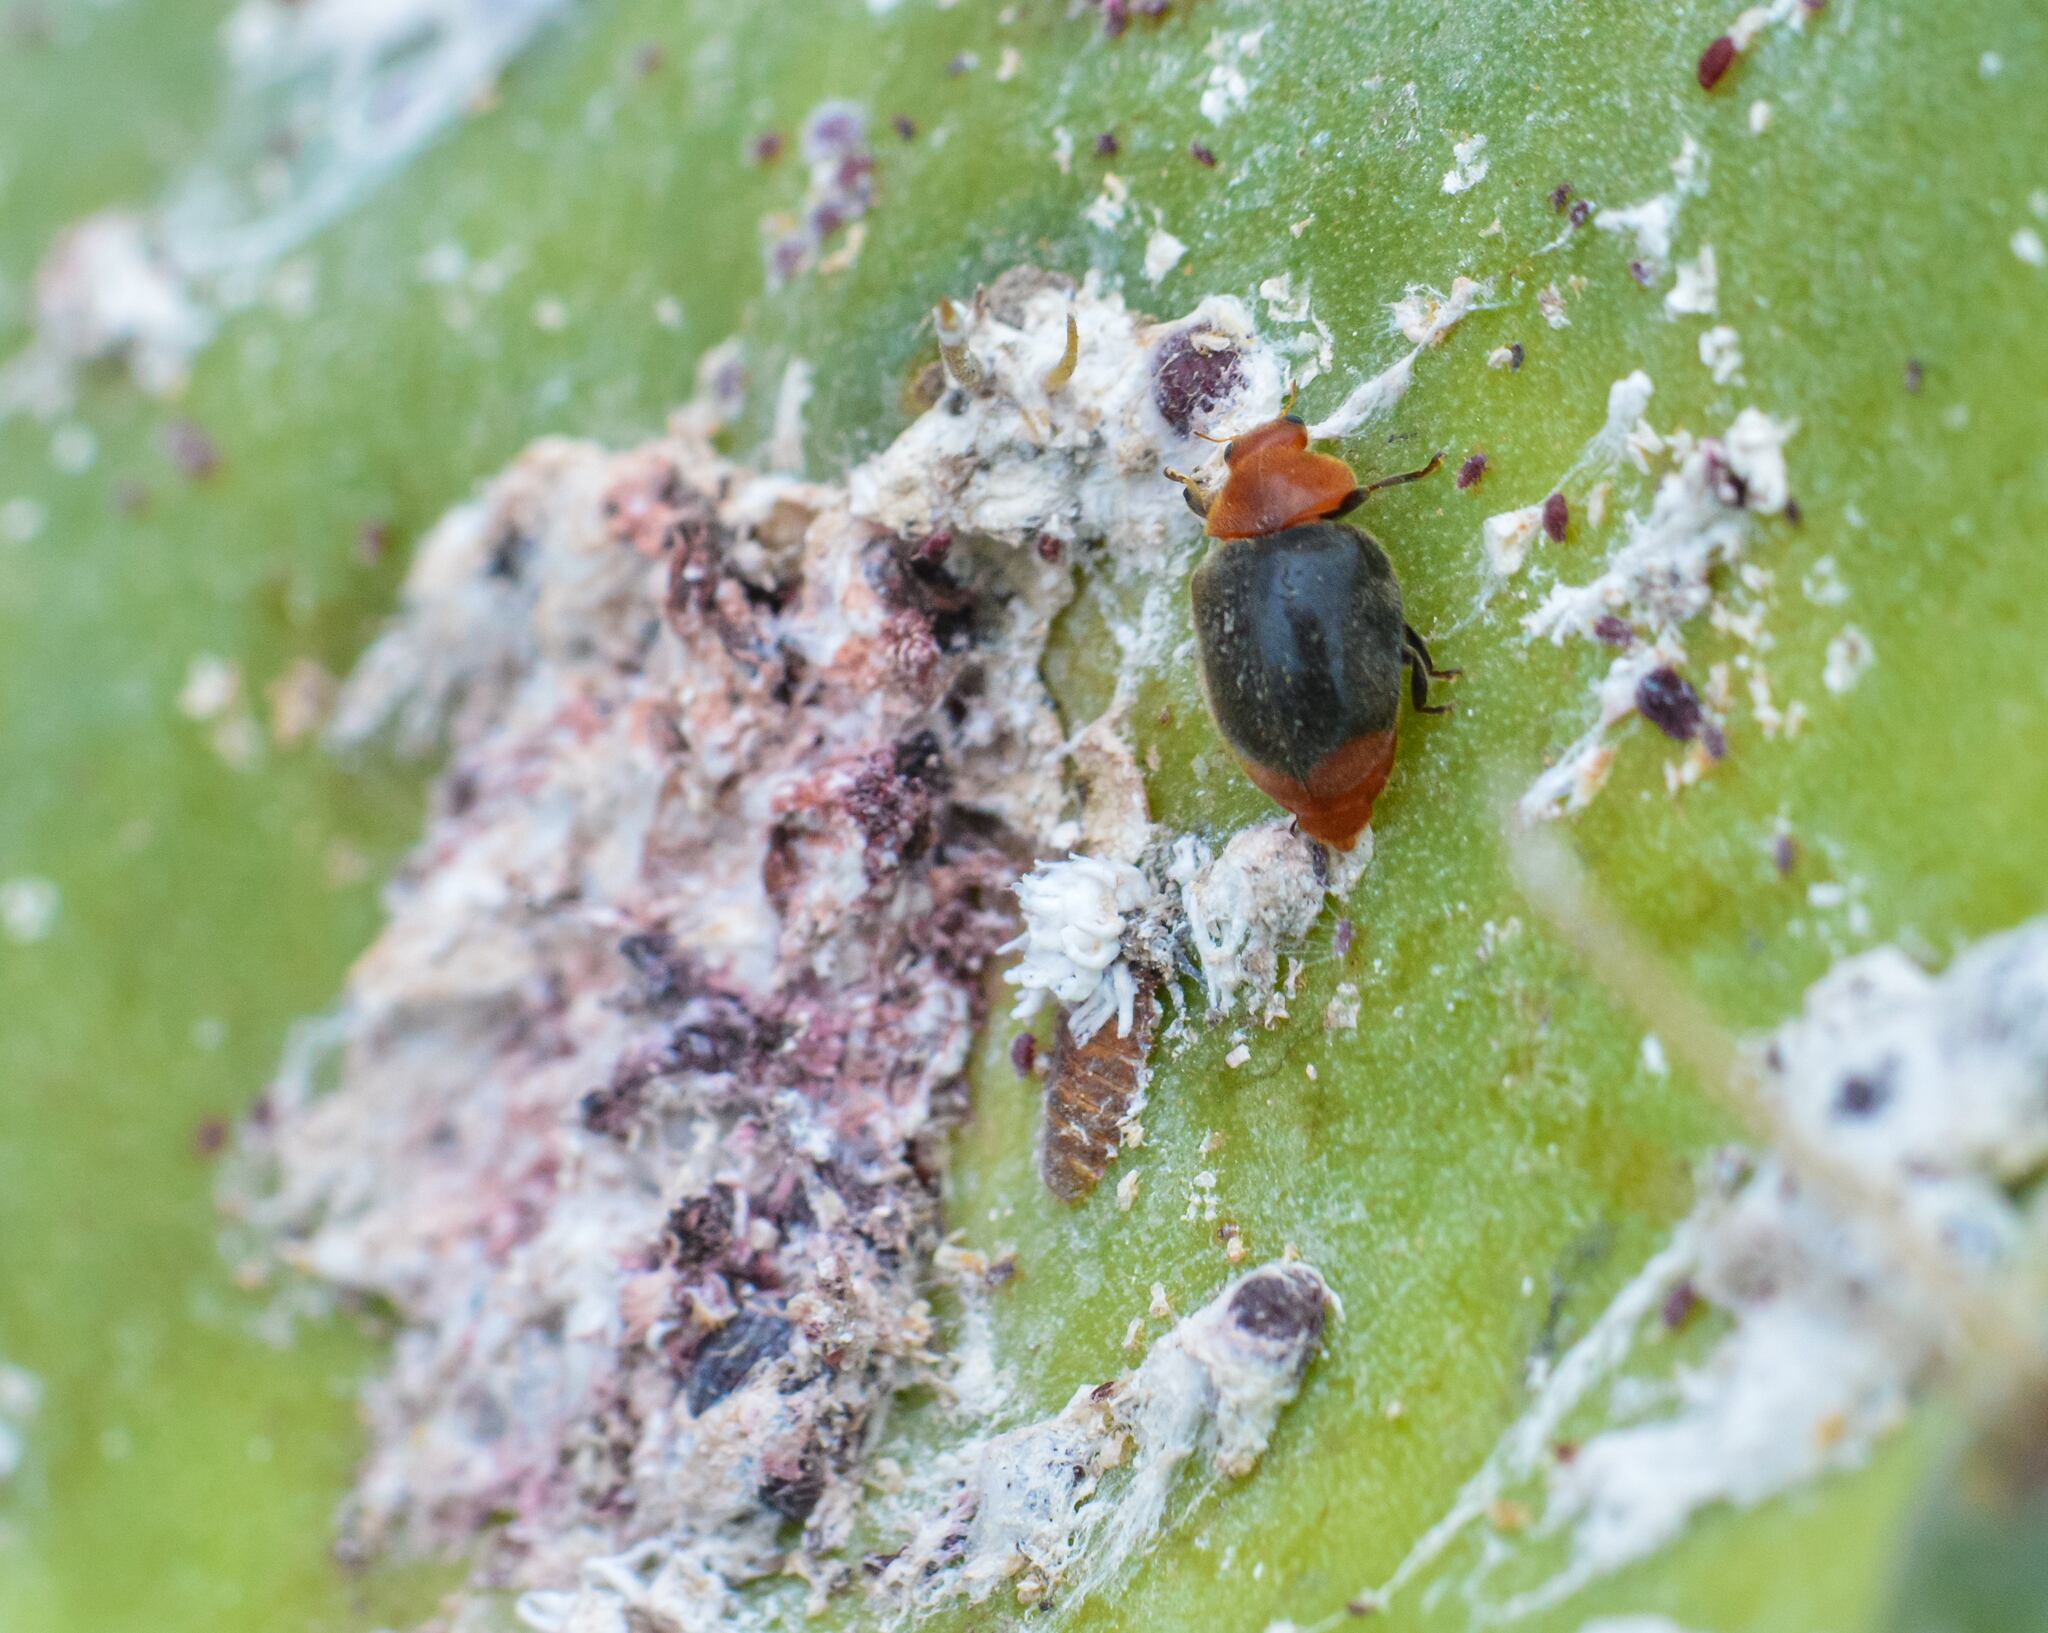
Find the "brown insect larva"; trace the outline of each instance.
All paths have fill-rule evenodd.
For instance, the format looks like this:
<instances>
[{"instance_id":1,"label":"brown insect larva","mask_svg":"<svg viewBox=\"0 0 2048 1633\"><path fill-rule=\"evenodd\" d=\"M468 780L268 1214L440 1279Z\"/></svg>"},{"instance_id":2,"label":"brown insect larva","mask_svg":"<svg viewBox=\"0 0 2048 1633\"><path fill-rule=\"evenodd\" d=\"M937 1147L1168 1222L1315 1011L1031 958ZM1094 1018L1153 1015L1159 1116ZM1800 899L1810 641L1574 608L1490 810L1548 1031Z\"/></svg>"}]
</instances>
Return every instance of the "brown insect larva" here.
<instances>
[{"instance_id":1,"label":"brown insect larva","mask_svg":"<svg viewBox=\"0 0 2048 1633\"><path fill-rule=\"evenodd\" d=\"M1140 978L1130 1032L1120 1037L1114 1020L1102 1024L1086 1043L1075 1044L1063 1017L1051 1055L1045 1093L1045 1133L1040 1155L1041 1175L1049 1191L1061 1201L1082 1202L1093 1192L1122 1143L1124 1124L1142 1108L1149 1071L1146 1062L1158 1012L1153 985Z\"/></svg>"}]
</instances>

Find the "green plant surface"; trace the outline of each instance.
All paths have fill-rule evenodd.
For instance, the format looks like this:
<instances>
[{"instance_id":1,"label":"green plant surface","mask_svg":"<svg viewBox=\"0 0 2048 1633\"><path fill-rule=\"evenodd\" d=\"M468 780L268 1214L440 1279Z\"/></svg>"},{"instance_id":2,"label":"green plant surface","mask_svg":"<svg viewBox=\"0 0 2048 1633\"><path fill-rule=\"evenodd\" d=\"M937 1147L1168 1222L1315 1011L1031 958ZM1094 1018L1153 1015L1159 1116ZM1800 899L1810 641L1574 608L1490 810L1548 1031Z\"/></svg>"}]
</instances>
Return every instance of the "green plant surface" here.
<instances>
[{"instance_id":1,"label":"green plant surface","mask_svg":"<svg viewBox=\"0 0 2048 1633\"><path fill-rule=\"evenodd\" d=\"M1345 954L1317 927L1291 1014L1231 1070L1221 1028L1158 1063L1136 1207L1055 1205L1035 1178L1032 1097L1008 1066L1008 1022L984 1041L948 1203L967 1244L1016 1250L1022 1274L992 1307L1021 1420L1129 1363L1121 1339L1157 1281L1185 1312L1228 1273L1214 1225L1181 1217L1199 1168L1260 1258L1294 1242L1346 1303L1260 1471L1181 1518L1114 1603L1083 1607L1074 1625L1135 1630L1316 1621L1388 1572L1520 1410L1530 1358L1570 1343L1690 1206L1694 1160L1733 1128L1689 1082L1643 1065L1640 1028L1548 938L1507 872L1500 807L1582 728L1598 653L1524 642L1531 585L1592 577L1617 531L1580 524L1482 610L1481 518L1543 497L1602 419L1608 383L1639 366L1656 380L1652 422L1713 432L1747 403L1801 423L1788 457L1804 520L1763 526L1778 696L1808 703L1806 731L1770 740L1737 708L1726 763L1674 799L1650 728L1626 727L1612 783L1568 831L1607 894L1732 1028L1767 1027L1843 952L1894 939L1932 959L2042 910L2047 793L2048 273L2013 252L2048 175L2048 18L1997 0L1918 8L1848 0L1762 36L1709 96L1693 64L1733 10L1677 5L1188 0L1118 37L1049 3L719 5L592 0L542 36L481 110L303 252L319 293L303 317L260 307L231 318L176 405L95 373L75 417L98 447L82 475L53 468L48 425L0 424L0 502L28 497L47 518L32 539L0 543L0 877L47 876L63 893L51 936L0 952L0 1352L46 1385L23 1472L0 1500L0 1626L32 1633L373 1628L427 1615L447 1570L346 1572L330 1559L331 1518L359 1449L350 1396L378 1349L348 1318L304 1318L276 1349L222 1256L196 1129L251 1103L296 1018L322 1009L377 922L375 887L419 828L419 773L272 745L236 770L174 703L195 655L232 659L252 698L302 656L344 672L389 606L406 548L442 510L539 433L634 439L656 430L710 344L741 334L754 388L736 446L764 435L783 362L813 365L807 461L827 477L897 432L934 303L1023 260L1105 278L1160 316L1287 271L1334 336L1334 369L1303 392L1311 419L1401 352L1385 311L1409 284L1488 277L1493 301L1420 359L1407 401L1342 451L1372 472L1484 448L1492 468L1471 493L1438 479L1373 501L1417 624L1464 674L1452 718L1408 725ZM72 0L42 42L0 42L0 348L21 340L24 280L60 223L159 192L201 151L223 86L210 5ZM1710 1512L1675 1547L1535 1620L1547 1628L1643 1609L1716 1633L1879 1626L1913 1509L1953 1423L1930 1415L1853 1472L1744 1513ZM749 141L843 95L875 114L879 196L853 267L764 290L758 222L802 198L800 162L753 163ZM1613 233L1564 230L1551 189L1612 205L1661 191L1684 136L1700 142L1710 180L1682 212L1676 253L1719 252L1720 317L1743 335L1743 376L1718 386L1696 356L1701 319L1669 322ZM1159 819L1218 838L1267 812L1213 736L1189 665L1147 677L1134 717ZM1088 562L1051 676L1077 724L1107 695L1087 633L1100 610ZM1247 105L1213 126L1198 111L1212 39L1264 27ZM456 304L419 266L448 242L479 260L512 251L504 288ZM1820 685L1826 645L1849 620L1869 634L1877 661L1845 696ZM174 419L202 425L221 450L213 477L181 477L162 447ZM909 1458L956 1433L932 1406L910 1406L885 1449ZM1463 1626L1466 1606L1411 1590L1389 1626ZM1453 141L1487 134L1485 181L1447 197ZM1189 247L1156 288L1142 269L1155 218ZM1340 979L1362 988L1359 1029L1326 1034L1319 1016ZM1110 169L1131 192L1120 231L1083 218ZM1839 562L1847 604L1814 605L1798 586L1822 556ZM1841 884L1868 921L1811 902L1813 884ZM1565 285L1570 327L1547 327L1536 297ZM1527 351L1518 373L1484 365L1508 341ZM1702 629L1699 666L1733 650ZM366 563L366 525L396 546ZM1612 509L1647 498L1624 473Z\"/></svg>"}]
</instances>

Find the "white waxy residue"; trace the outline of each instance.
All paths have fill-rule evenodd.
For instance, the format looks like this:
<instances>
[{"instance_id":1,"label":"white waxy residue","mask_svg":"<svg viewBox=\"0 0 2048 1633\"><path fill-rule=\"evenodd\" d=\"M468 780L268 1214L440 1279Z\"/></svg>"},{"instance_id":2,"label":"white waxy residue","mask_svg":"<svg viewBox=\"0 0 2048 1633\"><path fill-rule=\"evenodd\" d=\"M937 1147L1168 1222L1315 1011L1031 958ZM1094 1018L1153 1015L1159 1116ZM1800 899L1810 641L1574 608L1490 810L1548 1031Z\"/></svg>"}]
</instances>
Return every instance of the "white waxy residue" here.
<instances>
[{"instance_id":1,"label":"white waxy residue","mask_svg":"<svg viewBox=\"0 0 2048 1633\"><path fill-rule=\"evenodd\" d=\"M1678 455L1677 465L1661 477L1647 514L1628 514L1625 537L1601 574L1583 585L1555 585L1523 624L1531 638L1600 640L1618 634L1627 646L1594 685L1597 717L1564 754L1532 783L1517 806L1524 819L1547 819L1582 809L1604 781L1613 759L1612 729L1636 710L1638 684L1654 669L1676 666L1684 655L1680 629L1715 604L1714 570L1740 561L1759 517L1780 514L1790 497L1783 447L1797 429L1750 406L1739 413L1722 437L1697 441L1677 434L1669 444L1642 426L1627 439L1630 450L1668 447Z\"/></svg>"},{"instance_id":2,"label":"white waxy residue","mask_svg":"<svg viewBox=\"0 0 2048 1633\"><path fill-rule=\"evenodd\" d=\"M1186 245L1182 240L1162 227L1155 229L1148 239L1143 261L1143 269L1148 282L1156 284L1177 266L1186 253Z\"/></svg>"},{"instance_id":3,"label":"white waxy residue","mask_svg":"<svg viewBox=\"0 0 2048 1633\"><path fill-rule=\"evenodd\" d=\"M1244 108L1250 100L1251 89L1244 65L1259 55L1266 29L1260 28L1233 35L1215 32L1204 51L1211 63L1199 101L1200 111L1211 124L1220 124L1233 113Z\"/></svg>"},{"instance_id":4,"label":"white waxy residue","mask_svg":"<svg viewBox=\"0 0 2048 1633\"><path fill-rule=\"evenodd\" d=\"M1415 363L1425 350L1441 343L1451 330L1492 295L1489 284L1462 276L1454 278L1448 295L1423 286L1413 286L1389 308L1391 327L1411 343L1411 351L1384 370L1357 386L1329 416L1308 428L1310 436L1317 440L1349 436L1399 403L1412 383Z\"/></svg>"},{"instance_id":5,"label":"white waxy residue","mask_svg":"<svg viewBox=\"0 0 2048 1633\"><path fill-rule=\"evenodd\" d=\"M1664 311L1672 318L1688 315L1714 315L1718 308L1718 268L1712 244L1704 244L1692 260L1679 262L1673 287L1664 297Z\"/></svg>"},{"instance_id":6,"label":"white waxy residue","mask_svg":"<svg viewBox=\"0 0 2048 1633\"><path fill-rule=\"evenodd\" d=\"M0 1493L18 1471L26 1453L26 1430L41 1408L43 1390L40 1380L29 1371L0 1359Z\"/></svg>"},{"instance_id":7,"label":"white waxy residue","mask_svg":"<svg viewBox=\"0 0 2048 1633\"><path fill-rule=\"evenodd\" d=\"M1006 982L1021 989L1012 1016L1028 1020L1050 995L1066 1008L1068 1031L1077 1043L1084 1043L1113 1016L1119 1037L1129 1036L1133 1021L1137 982L1123 954L1122 940L1128 919L1151 904L1155 892L1143 873L1130 865L1074 855L1065 861L1040 862L1015 886L1024 917L1024 932L1002 950L1024 954L1019 963L1003 975Z\"/></svg>"},{"instance_id":8,"label":"white waxy residue","mask_svg":"<svg viewBox=\"0 0 2048 1633\"><path fill-rule=\"evenodd\" d=\"M1455 143L1453 149L1453 167L1443 175L1441 186L1443 193L1453 195L1464 193L1479 185L1489 173L1490 163L1486 156L1487 138L1484 134L1474 134Z\"/></svg>"},{"instance_id":9,"label":"white waxy residue","mask_svg":"<svg viewBox=\"0 0 2048 1633\"><path fill-rule=\"evenodd\" d=\"M1643 424L1643 417L1655 389L1649 374L1637 369L1610 385L1603 426L1588 440L1573 463L1544 493L1567 493L1614 470ZM1496 581L1519 571L1542 530L1544 504L1541 500L1487 517L1481 527L1481 551Z\"/></svg>"},{"instance_id":10,"label":"white waxy residue","mask_svg":"<svg viewBox=\"0 0 2048 1633\"><path fill-rule=\"evenodd\" d=\"M1595 227L1627 237L1652 274L1669 265L1675 232L1685 199L1704 190L1706 165L1705 154L1691 136L1683 139L1680 153L1672 160L1673 186L1631 205L1599 207L1593 216Z\"/></svg>"},{"instance_id":11,"label":"white waxy residue","mask_svg":"<svg viewBox=\"0 0 2048 1633\"><path fill-rule=\"evenodd\" d=\"M1852 624L1846 626L1828 643L1823 674L1823 683L1830 692L1840 695L1852 690L1875 661L1874 649L1869 638L1860 628Z\"/></svg>"},{"instance_id":12,"label":"white waxy residue","mask_svg":"<svg viewBox=\"0 0 2048 1633\"><path fill-rule=\"evenodd\" d=\"M1709 328L1700 335L1698 346L1700 360L1717 384L1728 384L1741 374L1743 359L1740 335L1734 327L1723 324Z\"/></svg>"},{"instance_id":13,"label":"white waxy residue","mask_svg":"<svg viewBox=\"0 0 2048 1633\"><path fill-rule=\"evenodd\" d=\"M1280 1413L1294 1399L1334 1301L1320 1274L1304 1262L1276 1262L1239 1277L1157 1342L1139 1366L1106 1384L1082 1386L1059 1414L940 1456L932 1470L941 1492L880 1578L879 1590L918 1610L960 1599L981 1603L1006 1586L1026 1606L1059 1594L1075 1603L1112 1585L1125 1566L1158 1536L1190 1464L1200 1491L1248 1474L1264 1455Z\"/></svg>"},{"instance_id":14,"label":"white waxy residue","mask_svg":"<svg viewBox=\"0 0 2048 1633\"><path fill-rule=\"evenodd\" d=\"M0 881L0 932L16 945L29 945L44 940L54 928L61 908L61 893L53 881L37 876L20 876Z\"/></svg>"},{"instance_id":15,"label":"white waxy residue","mask_svg":"<svg viewBox=\"0 0 2048 1633\"><path fill-rule=\"evenodd\" d=\"M1762 1052L1765 1093L1802 1137L1859 1176L1876 1213L1847 1214L1785 1158L1724 1153L1709 1165L1700 1203L1548 1374L1456 1500L1369 1600L1383 1605L1510 1494L1536 1511L1535 1533L1567 1538L1566 1563L1541 1580L1515 1574L1514 1549L1482 1547L1461 1586L1483 1622L1536 1614L1675 1541L1695 1515L1715 1505L1752 1506L1867 1459L1878 1440L1898 1425L1937 1358L1962 1340L1928 1277L1912 1275L1894 1258L1900 1231L1917 1240L1940 1280L1987 1287L2026 1237L2026 1220L2005 1187L2048 1159L2048 920L2037 920L1970 948L1935 977L1891 947L1846 960L1808 991L1803 1013L1778 1029ZM1644 1333L1683 1320L1696 1302L1715 1308L1728 1325L1699 1362L1645 1369ZM1601 1405L1611 1426L1577 1438L1569 1461L1553 1455L1563 1422Z\"/></svg>"},{"instance_id":16,"label":"white waxy residue","mask_svg":"<svg viewBox=\"0 0 2048 1633\"><path fill-rule=\"evenodd\" d=\"M1177 884L1212 1012L1228 1012L1244 994L1253 1010L1275 989L1281 954L1298 945L1322 911L1326 896L1347 894L1370 864L1374 838L1367 828L1351 852L1325 851L1285 821L1243 829L1215 856L1197 837L1183 836L1174 846L1168 876Z\"/></svg>"},{"instance_id":17,"label":"white waxy residue","mask_svg":"<svg viewBox=\"0 0 2048 1633\"><path fill-rule=\"evenodd\" d=\"M75 394L76 371L92 361L115 360L152 396L175 393L222 314L274 295L273 273L297 247L361 202L481 96L567 0L242 0L223 29L233 77L222 120L199 161L156 207L106 210L71 227L50 247L38 272L34 337L0 372L0 416L22 408L46 415L63 412ZM289 157L279 154L279 136L290 137Z\"/></svg>"}]
</instances>

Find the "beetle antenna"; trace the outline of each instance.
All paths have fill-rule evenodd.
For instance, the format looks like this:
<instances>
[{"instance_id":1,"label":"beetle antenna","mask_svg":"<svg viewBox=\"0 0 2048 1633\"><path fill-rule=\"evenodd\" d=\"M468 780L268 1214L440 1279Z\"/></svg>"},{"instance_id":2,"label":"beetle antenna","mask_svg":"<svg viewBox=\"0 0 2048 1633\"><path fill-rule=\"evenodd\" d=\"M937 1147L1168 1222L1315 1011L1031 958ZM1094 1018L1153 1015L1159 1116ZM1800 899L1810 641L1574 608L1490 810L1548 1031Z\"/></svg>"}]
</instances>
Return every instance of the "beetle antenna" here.
<instances>
[{"instance_id":1,"label":"beetle antenna","mask_svg":"<svg viewBox=\"0 0 2048 1633\"><path fill-rule=\"evenodd\" d=\"M1360 499L1384 489L1424 479L1435 472L1442 464L1444 455L1440 452L1433 456L1425 466L1418 469L1377 480L1357 491Z\"/></svg>"},{"instance_id":2,"label":"beetle antenna","mask_svg":"<svg viewBox=\"0 0 2048 1633\"><path fill-rule=\"evenodd\" d=\"M1162 473L1166 478L1182 485L1187 503L1195 513L1206 518L1213 501L1213 494L1194 478L1167 466Z\"/></svg>"}]
</instances>

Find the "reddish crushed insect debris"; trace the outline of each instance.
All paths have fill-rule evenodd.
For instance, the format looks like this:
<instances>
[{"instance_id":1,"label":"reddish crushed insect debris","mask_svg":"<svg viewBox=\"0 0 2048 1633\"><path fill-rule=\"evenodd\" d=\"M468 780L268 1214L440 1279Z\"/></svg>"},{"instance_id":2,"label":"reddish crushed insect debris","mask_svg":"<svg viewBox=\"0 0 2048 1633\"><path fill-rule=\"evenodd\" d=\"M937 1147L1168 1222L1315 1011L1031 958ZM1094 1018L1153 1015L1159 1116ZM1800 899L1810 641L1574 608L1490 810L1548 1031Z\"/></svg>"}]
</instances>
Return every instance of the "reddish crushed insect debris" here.
<instances>
[{"instance_id":1,"label":"reddish crushed insect debris","mask_svg":"<svg viewBox=\"0 0 2048 1633\"><path fill-rule=\"evenodd\" d=\"M1701 1297L1692 1279L1688 1278L1678 1282L1666 1297L1661 1308L1661 1320L1666 1330L1675 1331L1684 1326L1700 1305Z\"/></svg>"},{"instance_id":2,"label":"reddish crushed insect debris","mask_svg":"<svg viewBox=\"0 0 2048 1633\"><path fill-rule=\"evenodd\" d=\"M1568 215L1570 225L1574 228L1582 228L1591 217L1591 205L1586 200L1579 200L1572 203Z\"/></svg>"},{"instance_id":3,"label":"reddish crushed insect debris","mask_svg":"<svg viewBox=\"0 0 2048 1633\"><path fill-rule=\"evenodd\" d=\"M749 152L751 160L757 164L769 164L779 159L785 151L786 143L785 137L778 131L768 131L755 136L750 143Z\"/></svg>"},{"instance_id":4,"label":"reddish crushed insect debris","mask_svg":"<svg viewBox=\"0 0 2048 1633\"><path fill-rule=\"evenodd\" d=\"M1354 921L1347 916L1339 919L1334 927L1332 944L1334 955L1341 959L1349 955L1355 940L1356 928Z\"/></svg>"},{"instance_id":5,"label":"reddish crushed insect debris","mask_svg":"<svg viewBox=\"0 0 2048 1633\"><path fill-rule=\"evenodd\" d=\"M1628 623L1614 614L1601 614L1593 623L1593 635L1604 644L1626 648L1634 643L1634 631Z\"/></svg>"},{"instance_id":6,"label":"reddish crushed insect debris","mask_svg":"<svg viewBox=\"0 0 2048 1633\"><path fill-rule=\"evenodd\" d=\"M1561 492L1553 492L1544 501L1542 509L1542 525L1547 536L1554 542L1562 542L1566 537L1569 525L1570 514L1567 500Z\"/></svg>"},{"instance_id":7,"label":"reddish crushed insect debris","mask_svg":"<svg viewBox=\"0 0 2048 1633\"><path fill-rule=\"evenodd\" d=\"M952 548L954 536L950 530L940 530L929 535L917 545L911 553L911 559L920 565L935 566L944 561Z\"/></svg>"},{"instance_id":8,"label":"reddish crushed insect debris","mask_svg":"<svg viewBox=\"0 0 2048 1633\"><path fill-rule=\"evenodd\" d=\"M1204 167L1215 168L1219 162L1216 154L1205 144L1198 140L1192 140L1188 147L1189 156Z\"/></svg>"},{"instance_id":9,"label":"reddish crushed insect debris","mask_svg":"<svg viewBox=\"0 0 2048 1633\"><path fill-rule=\"evenodd\" d=\"M190 1144L193 1153L202 1158L210 1158L219 1154L227 1146L230 1129L226 1119L219 1116L210 1116L201 1120L192 1130Z\"/></svg>"},{"instance_id":10,"label":"reddish crushed insect debris","mask_svg":"<svg viewBox=\"0 0 2048 1633\"><path fill-rule=\"evenodd\" d=\"M1103 16L1104 35L1112 39L1120 37L1127 29L1129 24L1129 11L1128 0L1097 0Z\"/></svg>"},{"instance_id":11,"label":"reddish crushed insect debris","mask_svg":"<svg viewBox=\"0 0 2048 1633\"><path fill-rule=\"evenodd\" d=\"M1570 1465L1578 1456L1579 1448L1576 1442L1560 1441L1552 1445L1552 1456L1561 1465Z\"/></svg>"},{"instance_id":12,"label":"reddish crushed insect debris","mask_svg":"<svg viewBox=\"0 0 2048 1633\"><path fill-rule=\"evenodd\" d=\"M1470 489L1480 481L1489 466L1487 456L1482 452L1474 452L1460 466L1455 479L1455 486L1461 490Z\"/></svg>"},{"instance_id":13,"label":"reddish crushed insect debris","mask_svg":"<svg viewBox=\"0 0 2048 1633\"><path fill-rule=\"evenodd\" d=\"M1116 156L1120 150L1120 143L1112 131L1103 131L1094 139L1094 152L1098 156L1106 158Z\"/></svg>"},{"instance_id":14,"label":"reddish crushed insect debris","mask_svg":"<svg viewBox=\"0 0 2048 1633\"><path fill-rule=\"evenodd\" d=\"M1047 563L1056 563L1062 559L1063 551L1062 541L1055 535L1050 533L1041 533L1036 542L1035 549L1039 557Z\"/></svg>"},{"instance_id":15,"label":"reddish crushed insect debris","mask_svg":"<svg viewBox=\"0 0 2048 1633\"><path fill-rule=\"evenodd\" d=\"M1728 71L1736 56L1736 47L1732 38L1725 34L1715 38L1703 52L1699 59L1696 72L1698 83L1703 90L1712 91Z\"/></svg>"},{"instance_id":16,"label":"reddish crushed insect debris","mask_svg":"<svg viewBox=\"0 0 2048 1633\"><path fill-rule=\"evenodd\" d=\"M1020 1032L1013 1038L1009 1051L1009 1057L1014 1070L1020 1078L1027 1078L1035 1071L1037 1056L1037 1041L1035 1035L1029 1032Z\"/></svg>"},{"instance_id":17,"label":"reddish crushed insect debris","mask_svg":"<svg viewBox=\"0 0 2048 1633\"><path fill-rule=\"evenodd\" d=\"M1209 348L1197 344L1193 330L1182 328L1166 338L1155 351L1153 393L1156 407L1178 436L1186 437L1194 427L1196 418L1230 397L1242 383L1242 367L1236 350L1227 346Z\"/></svg>"},{"instance_id":18,"label":"reddish crushed insect debris","mask_svg":"<svg viewBox=\"0 0 2048 1633\"><path fill-rule=\"evenodd\" d=\"M392 529L386 521L372 520L362 524L358 531L356 541L356 555L360 565L374 567L383 561L389 550L392 540Z\"/></svg>"},{"instance_id":19,"label":"reddish crushed insect debris","mask_svg":"<svg viewBox=\"0 0 2048 1633\"><path fill-rule=\"evenodd\" d=\"M204 481L217 474L222 462L217 443L205 429L192 420L180 418L167 426L163 435L165 454L183 476L192 481Z\"/></svg>"},{"instance_id":20,"label":"reddish crushed insect debris","mask_svg":"<svg viewBox=\"0 0 2048 1633\"><path fill-rule=\"evenodd\" d=\"M891 117L891 127L900 138L907 142L915 139L918 129L916 123L906 114L898 113Z\"/></svg>"}]
</instances>

